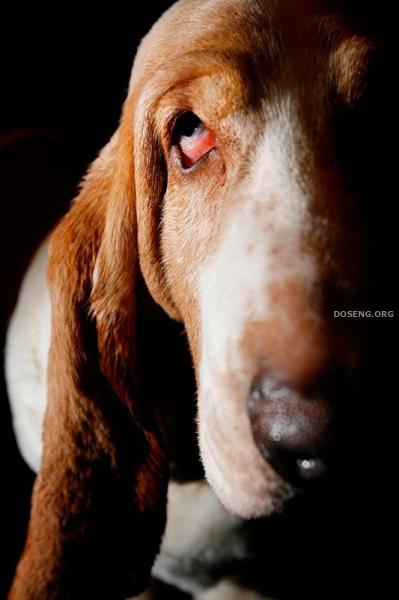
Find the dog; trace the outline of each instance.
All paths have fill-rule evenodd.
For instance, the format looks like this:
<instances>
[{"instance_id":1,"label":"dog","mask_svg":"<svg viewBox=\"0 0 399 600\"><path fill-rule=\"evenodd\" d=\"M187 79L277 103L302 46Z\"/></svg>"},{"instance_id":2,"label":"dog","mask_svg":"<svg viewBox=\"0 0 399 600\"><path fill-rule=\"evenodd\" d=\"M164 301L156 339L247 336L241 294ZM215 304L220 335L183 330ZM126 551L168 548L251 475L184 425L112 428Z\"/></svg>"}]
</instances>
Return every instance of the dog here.
<instances>
[{"instance_id":1,"label":"dog","mask_svg":"<svg viewBox=\"0 0 399 600\"><path fill-rule=\"evenodd\" d=\"M34 488L28 536L10 594L12 600L71 598L121 599L143 592L151 574L201 598L265 598L246 575L244 586L233 581L231 566L245 570L253 550L243 530L283 509L300 491L324 482L339 457L349 458L346 442L361 421L362 386L368 377L364 359L378 334L366 321L337 319L332 314L360 307L386 308L391 298L388 224L374 213L372 200L386 192L387 159L378 142L382 123L374 127L377 105L369 100L374 63L380 52L379 41L341 2L254 0L179 0L162 16L139 46L119 127L90 168L69 211L37 252L24 280L8 334L6 357L7 382L17 438L23 457L38 474ZM164 341L174 331L172 321L184 326L197 388L196 406L175 392L192 366L174 360L174 345Z\"/></svg>"}]
</instances>

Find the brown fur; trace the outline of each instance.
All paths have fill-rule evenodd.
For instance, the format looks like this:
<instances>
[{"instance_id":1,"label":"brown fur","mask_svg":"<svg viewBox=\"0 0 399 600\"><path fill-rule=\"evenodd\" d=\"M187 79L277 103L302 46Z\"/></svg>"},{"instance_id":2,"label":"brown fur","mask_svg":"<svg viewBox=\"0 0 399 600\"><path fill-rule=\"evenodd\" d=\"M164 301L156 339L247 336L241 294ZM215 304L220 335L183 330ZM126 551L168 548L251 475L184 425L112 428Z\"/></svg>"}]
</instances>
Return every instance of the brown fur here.
<instances>
[{"instance_id":1,"label":"brown fur","mask_svg":"<svg viewBox=\"0 0 399 600\"><path fill-rule=\"evenodd\" d=\"M52 333L42 469L35 485L28 537L10 596L11 600L89 599L119 599L145 588L164 527L168 462L155 419L143 393L140 372L140 352L136 342L136 290L138 273L142 274L151 294L169 315L185 323L195 367L198 371L200 335L199 310L190 277L214 250L223 231L224 215L233 208L224 204L218 190L224 187L225 195L234 189L234 181L245 173L245 159L264 121L259 106L260 90L272 80L282 55L282 46L292 44L297 51L303 41L295 36L288 25L283 33L274 23L275 14L291 23L288 3L216 1L199 3L193 12L192 2L178 2L144 40L135 63L130 92L117 133L90 169L77 199L52 236L49 275L52 299ZM334 15L315 14L314 2L304 2L301 10L308 27L314 27L313 42L305 51L315 53L314 62L326 72L319 82L320 86L334 85L338 95L350 104L358 92L370 44L364 38L343 35ZM170 132L166 124L176 112L191 109L206 123L218 123L219 152L209 154L206 173L198 169L189 179L170 166ZM280 86L288 85L289 76L305 68L309 62L297 60L285 77ZM192 195L193 180L201 190L206 203ZM222 64L222 73L216 86L211 75ZM162 210L162 198L167 184L168 209ZM308 122L310 135L322 124ZM167 60L159 71L159 49ZM235 177L226 180L226 163ZM176 262L176 256L184 254L184 261ZM262 41L268 29L268 45ZM194 236L198 222L204 225Z\"/></svg>"}]
</instances>

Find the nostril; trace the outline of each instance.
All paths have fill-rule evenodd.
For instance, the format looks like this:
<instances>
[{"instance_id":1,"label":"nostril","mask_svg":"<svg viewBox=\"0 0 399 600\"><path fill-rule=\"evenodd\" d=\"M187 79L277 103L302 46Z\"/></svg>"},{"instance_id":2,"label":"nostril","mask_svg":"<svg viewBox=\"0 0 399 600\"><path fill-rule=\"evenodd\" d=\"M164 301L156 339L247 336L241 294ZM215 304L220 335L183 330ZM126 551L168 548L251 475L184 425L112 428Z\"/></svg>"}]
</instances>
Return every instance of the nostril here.
<instances>
[{"instance_id":1,"label":"nostril","mask_svg":"<svg viewBox=\"0 0 399 600\"><path fill-rule=\"evenodd\" d=\"M282 383L268 375L254 384L248 398L248 408L254 440L263 456L278 471L287 479L296 483L318 479L326 470L326 465L322 457L325 452L331 428L332 416L331 406L325 399L315 394L305 395Z\"/></svg>"},{"instance_id":2,"label":"nostril","mask_svg":"<svg viewBox=\"0 0 399 600\"><path fill-rule=\"evenodd\" d=\"M299 476L304 480L312 480L317 478L324 474L326 470L326 465L324 461L320 459L314 458L309 459L301 459L297 460L298 470Z\"/></svg>"}]
</instances>

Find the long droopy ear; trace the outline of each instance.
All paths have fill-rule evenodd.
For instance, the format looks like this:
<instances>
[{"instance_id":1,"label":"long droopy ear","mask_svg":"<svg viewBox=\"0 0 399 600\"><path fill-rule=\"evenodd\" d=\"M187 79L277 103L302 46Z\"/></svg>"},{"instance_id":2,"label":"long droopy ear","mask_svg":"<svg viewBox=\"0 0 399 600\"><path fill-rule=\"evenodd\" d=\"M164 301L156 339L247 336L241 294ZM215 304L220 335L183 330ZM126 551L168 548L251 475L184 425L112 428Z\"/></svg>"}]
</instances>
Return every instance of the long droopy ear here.
<instances>
[{"instance_id":1,"label":"long droopy ear","mask_svg":"<svg viewBox=\"0 0 399 600\"><path fill-rule=\"evenodd\" d=\"M48 377L48 403L45 420L42 465L34 489L27 542L17 570L10 596L11 600L94 599L118 600L137 593L145 587L164 527L168 468L153 417L146 407L140 382L139 359L136 342L136 280L138 267L137 230L135 198L133 123L134 101L127 100L119 130L94 163L75 202L52 236L49 267L49 278L52 301L52 332Z\"/></svg>"}]
</instances>

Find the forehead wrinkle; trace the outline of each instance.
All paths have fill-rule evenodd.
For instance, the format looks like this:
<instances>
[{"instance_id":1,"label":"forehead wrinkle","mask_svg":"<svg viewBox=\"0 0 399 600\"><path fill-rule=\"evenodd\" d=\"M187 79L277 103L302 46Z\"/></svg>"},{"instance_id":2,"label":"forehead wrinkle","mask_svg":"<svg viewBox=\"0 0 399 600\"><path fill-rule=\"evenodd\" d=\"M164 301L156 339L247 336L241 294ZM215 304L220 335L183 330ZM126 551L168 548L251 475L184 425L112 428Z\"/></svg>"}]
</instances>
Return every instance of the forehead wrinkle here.
<instances>
[{"instance_id":1,"label":"forehead wrinkle","mask_svg":"<svg viewBox=\"0 0 399 600\"><path fill-rule=\"evenodd\" d=\"M267 78L267 69L259 69L250 55L242 54L236 52L232 53L203 51L204 52L190 52L180 56L175 59L162 62L150 73L145 73L140 81L135 78L131 81L129 95L140 96L140 102L146 106L151 106L155 108L169 95L175 94L175 99L189 106L190 95L199 89L202 80L204 86L209 80L209 87L219 87L219 96L226 100L225 105L238 103L252 109L259 108L264 92L265 79Z\"/></svg>"},{"instance_id":2,"label":"forehead wrinkle","mask_svg":"<svg viewBox=\"0 0 399 600\"><path fill-rule=\"evenodd\" d=\"M161 132L175 114L185 110L194 111L206 124L207 118L211 120L224 118L246 104L245 89L240 79L239 73L235 73L223 71L218 71L210 74L200 75L178 83L170 89L160 98L155 108Z\"/></svg>"}]
</instances>

